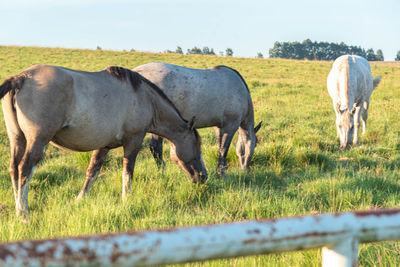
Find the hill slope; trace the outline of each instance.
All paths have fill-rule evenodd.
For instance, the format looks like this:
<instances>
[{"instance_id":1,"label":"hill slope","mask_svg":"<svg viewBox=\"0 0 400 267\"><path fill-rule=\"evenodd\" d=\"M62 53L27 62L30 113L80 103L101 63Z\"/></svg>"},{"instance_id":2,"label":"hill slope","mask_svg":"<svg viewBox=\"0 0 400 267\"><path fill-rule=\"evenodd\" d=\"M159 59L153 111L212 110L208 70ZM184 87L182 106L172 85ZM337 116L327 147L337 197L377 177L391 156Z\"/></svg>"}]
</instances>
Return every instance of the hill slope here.
<instances>
[{"instance_id":1,"label":"hill slope","mask_svg":"<svg viewBox=\"0 0 400 267\"><path fill-rule=\"evenodd\" d=\"M218 178L215 173L217 158L217 143L212 129L200 129L203 140L203 153L209 172L209 181L204 185L194 185L178 167L168 160L164 173L157 170L148 148L147 138L137 160L132 194L124 204L120 200L122 184L121 180L122 158L121 148L113 151L102 170L102 174L85 200L78 203L74 200L82 186L90 154L65 151L49 146L42 161L36 169L31 185L29 198L31 211L31 220L28 226L22 224L15 216L14 200L8 172L9 150L3 115L0 119L0 242L25 239L35 239L98 233L255 219L399 206L400 200L399 191L400 163L400 125L399 116L400 96L400 66L374 63L372 67L373 76L383 75L383 81L372 95L367 133L360 137L360 147L340 152L335 130L335 116L326 87L326 78L331 66L331 62L270 59L256 59L210 56L63 49L59 48L15 47L1 46L0 51L0 81L34 64L49 64L90 71L103 69L112 64L130 68L153 61L159 61L191 67L206 68L218 65L225 65L237 69L248 83L254 104L256 123L263 119L264 124L258 135L259 142L253 160L251 171L247 173L239 170L233 141L228 157L229 170L225 179ZM281 265L300 266L320 265L320 250L207 262L193 265L277 266ZM380 243L360 247L361 265L400 265L400 260L397 256L400 252L396 243ZM166 145L164 155L168 159L168 149Z\"/></svg>"}]
</instances>

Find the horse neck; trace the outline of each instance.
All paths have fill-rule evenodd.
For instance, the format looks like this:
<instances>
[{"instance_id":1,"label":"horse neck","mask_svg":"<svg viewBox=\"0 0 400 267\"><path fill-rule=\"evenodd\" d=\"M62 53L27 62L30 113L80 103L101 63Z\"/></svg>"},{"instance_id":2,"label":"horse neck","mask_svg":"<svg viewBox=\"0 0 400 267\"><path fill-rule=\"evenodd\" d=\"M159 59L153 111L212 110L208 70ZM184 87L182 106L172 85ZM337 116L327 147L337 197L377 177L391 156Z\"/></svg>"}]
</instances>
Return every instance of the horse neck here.
<instances>
[{"instance_id":1,"label":"horse neck","mask_svg":"<svg viewBox=\"0 0 400 267\"><path fill-rule=\"evenodd\" d=\"M170 104L168 100L164 99L162 96L155 92L151 92L150 95L153 108L153 116L152 123L149 130L152 133L159 135L168 139L174 143L174 141L179 139L185 134L187 125L174 106Z\"/></svg>"}]
</instances>

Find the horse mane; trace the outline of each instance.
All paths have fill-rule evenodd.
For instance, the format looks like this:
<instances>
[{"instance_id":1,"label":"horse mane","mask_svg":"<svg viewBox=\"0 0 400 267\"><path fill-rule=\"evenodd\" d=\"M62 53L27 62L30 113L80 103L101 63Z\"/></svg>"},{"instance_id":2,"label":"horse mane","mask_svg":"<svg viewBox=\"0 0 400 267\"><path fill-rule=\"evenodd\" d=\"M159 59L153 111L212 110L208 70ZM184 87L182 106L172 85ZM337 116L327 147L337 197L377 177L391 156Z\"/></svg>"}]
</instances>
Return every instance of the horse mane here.
<instances>
[{"instance_id":1,"label":"horse mane","mask_svg":"<svg viewBox=\"0 0 400 267\"><path fill-rule=\"evenodd\" d=\"M138 90L139 86L141 82L145 82L152 89L162 98L168 102L170 106L174 108L174 109L178 114L181 119L186 123L189 123L182 116L178 109L176 107L173 103L161 89L156 85L137 72L122 67L116 66L110 66L106 68L106 71L116 78L120 80L129 80L131 84L135 91Z\"/></svg>"},{"instance_id":2,"label":"horse mane","mask_svg":"<svg viewBox=\"0 0 400 267\"><path fill-rule=\"evenodd\" d=\"M173 103L163 91L156 85L147 79L143 76L138 73L137 73L140 77L142 81L149 85L157 94L168 102L174 109L186 124L187 123L189 122L183 118L180 112Z\"/></svg>"},{"instance_id":3,"label":"horse mane","mask_svg":"<svg viewBox=\"0 0 400 267\"><path fill-rule=\"evenodd\" d=\"M120 80L128 80L131 84L134 90L137 91L141 83L142 82L146 83L153 90L171 106L185 123L189 122L183 118L180 112L173 103L161 89L156 85L137 72L122 67L116 66L110 66L106 68L107 72L116 78ZM201 139L198 131L194 128L194 134L197 141L200 146L201 144Z\"/></svg>"},{"instance_id":4,"label":"horse mane","mask_svg":"<svg viewBox=\"0 0 400 267\"><path fill-rule=\"evenodd\" d=\"M106 68L107 72L119 80L126 80L130 82L134 90L137 91L141 82L140 76L138 73L122 67L116 66L110 66Z\"/></svg>"},{"instance_id":5,"label":"horse mane","mask_svg":"<svg viewBox=\"0 0 400 267\"><path fill-rule=\"evenodd\" d=\"M223 65L217 65L219 66L215 66L210 69L217 70L222 67L229 69L236 73L240 78L244 84L248 92L250 93L248 86L246 82L240 73L236 70L230 67Z\"/></svg>"},{"instance_id":6,"label":"horse mane","mask_svg":"<svg viewBox=\"0 0 400 267\"><path fill-rule=\"evenodd\" d=\"M183 118L180 112L173 103L161 89L156 85L143 76L138 73L137 73L140 77L141 80L147 84L158 94L170 104L174 109L182 120L186 123L188 123L188 121ZM201 146L201 138L197 130L197 129L194 128L193 130L198 146Z\"/></svg>"}]
</instances>

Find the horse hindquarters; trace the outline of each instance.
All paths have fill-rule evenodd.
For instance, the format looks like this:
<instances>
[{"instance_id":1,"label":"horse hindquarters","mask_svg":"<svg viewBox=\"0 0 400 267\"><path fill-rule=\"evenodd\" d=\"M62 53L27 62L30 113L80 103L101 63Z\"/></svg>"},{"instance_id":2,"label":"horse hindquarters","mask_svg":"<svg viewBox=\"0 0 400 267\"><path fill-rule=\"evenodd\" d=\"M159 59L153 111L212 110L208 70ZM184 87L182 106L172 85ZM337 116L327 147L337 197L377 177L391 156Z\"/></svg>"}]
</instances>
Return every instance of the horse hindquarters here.
<instances>
[{"instance_id":1,"label":"horse hindquarters","mask_svg":"<svg viewBox=\"0 0 400 267\"><path fill-rule=\"evenodd\" d=\"M50 141L39 136L35 136L29 135L29 131L25 131L28 135L25 134L18 123L17 114L10 102L12 95L4 97L3 102L3 110L11 149L10 170L10 176L13 184L16 207L17 214L23 216L26 220L29 214L28 203L28 193L29 185L33 172L34 167L38 163L42 156L45 145Z\"/></svg>"},{"instance_id":2,"label":"horse hindquarters","mask_svg":"<svg viewBox=\"0 0 400 267\"><path fill-rule=\"evenodd\" d=\"M18 179L16 202L17 213L27 219L29 215L28 202L28 196L29 184L33 174L33 169L42 157L43 153L45 147L55 135L58 130L62 127L63 113L65 111L60 104L60 100L52 94L51 86L47 91L39 91L35 81L26 80L23 87L19 89L14 97L16 104L11 103L8 107L5 115L6 123L10 138L11 147L17 147L14 151L14 156L11 161L14 173L10 175L14 176L14 180ZM14 175L18 169L18 176ZM11 100L5 99L3 103Z\"/></svg>"}]
</instances>

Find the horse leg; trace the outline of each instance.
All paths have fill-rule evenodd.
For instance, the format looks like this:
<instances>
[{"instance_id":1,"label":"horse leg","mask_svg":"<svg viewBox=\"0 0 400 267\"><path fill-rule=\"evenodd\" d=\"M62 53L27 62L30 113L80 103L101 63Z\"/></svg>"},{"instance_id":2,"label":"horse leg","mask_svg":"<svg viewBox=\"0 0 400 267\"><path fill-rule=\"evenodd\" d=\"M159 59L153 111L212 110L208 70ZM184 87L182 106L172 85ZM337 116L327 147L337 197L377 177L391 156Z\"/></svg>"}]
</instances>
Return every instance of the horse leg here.
<instances>
[{"instance_id":1,"label":"horse leg","mask_svg":"<svg viewBox=\"0 0 400 267\"><path fill-rule=\"evenodd\" d=\"M92 154L90 163L86 172L86 177L84 185L82 189L77 198L77 200L80 200L88 194L91 187L93 183L97 178L101 168L103 164L107 154L109 152L109 148L100 148L102 149L94 150Z\"/></svg>"},{"instance_id":2,"label":"horse leg","mask_svg":"<svg viewBox=\"0 0 400 267\"><path fill-rule=\"evenodd\" d=\"M217 168L217 174L223 176L225 175L225 171L227 167L226 157L233 137L238 127L233 127L233 129L220 128L214 127L215 133L217 137L219 146L219 156Z\"/></svg>"},{"instance_id":3,"label":"horse leg","mask_svg":"<svg viewBox=\"0 0 400 267\"><path fill-rule=\"evenodd\" d=\"M164 168L165 167L165 163L163 160L163 138L160 136L153 134L151 134L150 146L150 150L153 156L159 169L160 167Z\"/></svg>"},{"instance_id":4,"label":"horse leg","mask_svg":"<svg viewBox=\"0 0 400 267\"><path fill-rule=\"evenodd\" d=\"M360 115L361 107L359 106L357 106L354 115L354 125L353 140L352 144L353 146L357 146L359 143L359 137L360 119Z\"/></svg>"},{"instance_id":5,"label":"horse leg","mask_svg":"<svg viewBox=\"0 0 400 267\"><path fill-rule=\"evenodd\" d=\"M245 169L249 169L251 158L254 152L254 148L256 144L256 140L255 136L253 132L249 131L253 129L247 128L239 127L238 133L238 137L236 145L236 153L238 157L239 161L239 165L240 169L244 170ZM253 134L253 139L251 135L251 134Z\"/></svg>"},{"instance_id":6,"label":"horse leg","mask_svg":"<svg viewBox=\"0 0 400 267\"><path fill-rule=\"evenodd\" d=\"M136 158L139 151L141 147L145 133L141 133L134 136L128 141L123 145L124 151L123 165L123 169L122 180L123 180L122 187L122 200L126 199L127 195L127 194L131 189L132 182L133 178L133 174Z\"/></svg>"},{"instance_id":7,"label":"horse leg","mask_svg":"<svg viewBox=\"0 0 400 267\"><path fill-rule=\"evenodd\" d=\"M43 154L45 146L48 142L38 139L27 139L26 149L24 155L18 167L18 187L16 208L17 210L17 214L27 220L29 216L28 200L28 196L29 184L32 177L35 165L39 162Z\"/></svg>"},{"instance_id":8,"label":"horse leg","mask_svg":"<svg viewBox=\"0 0 400 267\"><path fill-rule=\"evenodd\" d=\"M12 184L14 193L15 201L15 202L17 206L18 186L18 176L19 178L18 166L20 162L21 161L25 151L26 143L25 137L24 137L22 132L21 131L18 135L14 135L10 133L9 136L11 152L9 171Z\"/></svg>"},{"instance_id":9,"label":"horse leg","mask_svg":"<svg viewBox=\"0 0 400 267\"><path fill-rule=\"evenodd\" d=\"M367 123L368 115L369 101L364 101L362 105L361 112L361 117L363 128L362 134L364 135L366 132Z\"/></svg>"}]
</instances>

